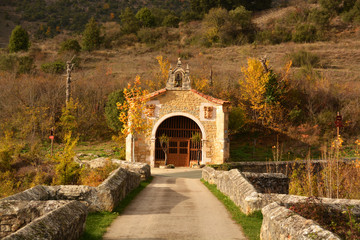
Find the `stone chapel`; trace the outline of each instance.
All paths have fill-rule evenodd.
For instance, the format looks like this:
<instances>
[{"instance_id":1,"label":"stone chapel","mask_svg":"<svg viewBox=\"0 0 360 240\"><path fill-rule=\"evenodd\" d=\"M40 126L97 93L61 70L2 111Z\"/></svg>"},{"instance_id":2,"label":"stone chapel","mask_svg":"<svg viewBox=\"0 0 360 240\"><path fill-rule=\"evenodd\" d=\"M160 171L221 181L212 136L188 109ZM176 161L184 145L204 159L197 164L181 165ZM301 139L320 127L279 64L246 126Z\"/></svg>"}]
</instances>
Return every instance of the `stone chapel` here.
<instances>
[{"instance_id":1,"label":"stone chapel","mask_svg":"<svg viewBox=\"0 0 360 240\"><path fill-rule=\"evenodd\" d=\"M159 137L164 134L170 138L168 146L168 159L167 163L180 167L190 167L200 161L201 164L221 164L229 158L228 119L228 113L230 102L214 98L199 92L191 88L191 81L189 77L189 67L183 70L180 58L179 58L175 68L170 67L168 80L165 88L151 93L146 96L146 101L147 114L143 116L148 118L151 124L148 134L140 135L135 137L134 146L132 139L133 136L129 135L126 140L126 159L129 161L144 162L149 164L153 167L157 167L164 164L165 156L160 144ZM194 134L201 135L201 141L190 141ZM131 149L134 148L135 156L135 160L132 159Z\"/></svg>"}]
</instances>

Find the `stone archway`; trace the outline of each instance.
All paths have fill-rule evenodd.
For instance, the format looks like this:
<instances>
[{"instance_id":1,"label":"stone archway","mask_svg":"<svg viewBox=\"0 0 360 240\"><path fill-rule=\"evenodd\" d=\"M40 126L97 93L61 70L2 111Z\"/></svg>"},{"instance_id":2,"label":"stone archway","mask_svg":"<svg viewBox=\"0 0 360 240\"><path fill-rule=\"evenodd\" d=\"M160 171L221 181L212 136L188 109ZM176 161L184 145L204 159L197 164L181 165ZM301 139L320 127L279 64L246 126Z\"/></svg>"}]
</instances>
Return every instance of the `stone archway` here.
<instances>
[{"instance_id":1,"label":"stone archway","mask_svg":"<svg viewBox=\"0 0 360 240\"><path fill-rule=\"evenodd\" d=\"M152 166L158 166L163 164L165 156L161 148L158 138L163 134L164 134L170 137L168 156L168 164L173 164L176 166L188 167L196 163L198 158L202 162L204 154L206 134L203 126L200 121L190 114L184 113L174 113L162 117L155 125L152 131L151 140L151 162ZM202 143L196 144L190 141L192 134L198 132L202 138Z\"/></svg>"}]
</instances>

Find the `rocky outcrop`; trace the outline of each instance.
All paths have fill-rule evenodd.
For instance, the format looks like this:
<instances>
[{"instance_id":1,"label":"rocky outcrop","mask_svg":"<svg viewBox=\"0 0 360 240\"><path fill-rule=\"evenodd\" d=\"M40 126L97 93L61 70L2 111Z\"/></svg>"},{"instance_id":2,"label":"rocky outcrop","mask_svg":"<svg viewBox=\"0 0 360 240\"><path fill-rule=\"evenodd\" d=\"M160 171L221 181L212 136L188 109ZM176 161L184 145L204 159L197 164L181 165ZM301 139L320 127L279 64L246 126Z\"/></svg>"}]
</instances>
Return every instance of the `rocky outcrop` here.
<instances>
[{"instance_id":1,"label":"rocky outcrop","mask_svg":"<svg viewBox=\"0 0 360 240\"><path fill-rule=\"evenodd\" d=\"M331 232L324 229L315 222L311 220L304 218L290 210L274 202L266 206L262 209L263 219L262 227L261 228L260 239L274 239L278 240L299 239L307 240L319 239L336 240L340 240L340 238Z\"/></svg>"},{"instance_id":2,"label":"rocky outcrop","mask_svg":"<svg viewBox=\"0 0 360 240\"><path fill-rule=\"evenodd\" d=\"M11 200L7 200L0 203L0 214L1 218L0 225L0 237L5 237L4 240L15 240L52 239L57 240L67 239L74 240L79 238L84 229L87 212L86 206L79 202L75 201L33 201Z\"/></svg>"}]
</instances>

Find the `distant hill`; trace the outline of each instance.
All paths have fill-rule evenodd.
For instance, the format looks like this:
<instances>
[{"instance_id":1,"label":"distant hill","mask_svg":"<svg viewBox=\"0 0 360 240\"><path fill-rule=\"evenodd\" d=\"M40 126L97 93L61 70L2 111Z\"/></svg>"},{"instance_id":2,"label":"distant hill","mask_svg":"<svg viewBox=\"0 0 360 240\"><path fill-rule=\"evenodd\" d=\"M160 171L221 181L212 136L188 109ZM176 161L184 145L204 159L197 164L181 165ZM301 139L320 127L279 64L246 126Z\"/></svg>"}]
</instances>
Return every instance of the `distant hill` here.
<instances>
[{"instance_id":1,"label":"distant hill","mask_svg":"<svg viewBox=\"0 0 360 240\"><path fill-rule=\"evenodd\" d=\"M95 17L96 20L101 22L114 21L118 21L122 10L129 7L136 13L140 8L145 7L153 9L159 9L166 10L180 16L182 11L189 9L189 0L156 0L152 1L148 0L61 0L37 0L33 1L11 0L3 0L0 4L0 47L3 47L15 25L20 24L29 26L28 30L33 33L40 39L42 34L46 34L51 36L56 35L59 30L68 30L78 32L83 31L84 27L91 17Z\"/></svg>"}]
</instances>

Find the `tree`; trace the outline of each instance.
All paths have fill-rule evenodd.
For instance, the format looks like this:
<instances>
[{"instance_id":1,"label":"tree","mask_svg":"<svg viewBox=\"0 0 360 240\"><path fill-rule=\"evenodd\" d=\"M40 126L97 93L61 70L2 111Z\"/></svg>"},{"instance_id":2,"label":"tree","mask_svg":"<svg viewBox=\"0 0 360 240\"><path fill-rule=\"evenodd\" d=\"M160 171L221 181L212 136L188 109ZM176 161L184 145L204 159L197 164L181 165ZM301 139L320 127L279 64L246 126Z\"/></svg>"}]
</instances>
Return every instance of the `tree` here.
<instances>
[{"instance_id":1,"label":"tree","mask_svg":"<svg viewBox=\"0 0 360 240\"><path fill-rule=\"evenodd\" d=\"M10 37L9 44L9 51L12 52L17 52L22 50L26 51L29 49L30 45L29 36L26 30L24 29L19 25L13 29L13 30Z\"/></svg>"},{"instance_id":2,"label":"tree","mask_svg":"<svg viewBox=\"0 0 360 240\"><path fill-rule=\"evenodd\" d=\"M121 130L123 125L122 124L119 120L119 115L120 113L118 108L117 110L117 103L123 104L125 100L123 90L118 90L109 94L108 99L106 103L105 109L105 113L106 121L110 129L114 130L115 131L119 131Z\"/></svg>"},{"instance_id":3,"label":"tree","mask_svg":"<svg viewBox=\"0 0 360 240\"><path fill-rule=\"evenodd\" d=\"M244 76L240 82L242 95L243 104L250 110L252 119L256 122L265 125L273 123L275 119L281 119L282 115L282 99L286 93L287 85L287 78L289 70L291 66L291 62L286 64L282 73L278 75L273 72L269 67L269 62L265 59L258 60L253 58L248 58L248 67L242 67L241 70Z\"/></svg>"},{"instance_id":4,"label":"tree","mask_svg":"<svg viewBox=\"0 0 360 240\"><path fill-rule=\"evenodd\" d=\"M146 27L154 27L155 25L155 18L152 13L147 7L143 7L137 12L135 16L139 21L141 25L141 26Z\"/></svg>"},{"instance_id":5,"label":"tree","mask_svg":"<svg viewBox=\"0 0 360 240\"><path fill-rule=\"evenodd\" d=\"M200 165L200 161L201 145L201 134L198 132L194 132L196 133L192 133L191 142L198 148L196 153L197 163L199 165Z\"/></svg>"},{"instance_id":6,"label":"tree","mask_svg":"<svg viewBox=\"0 0 360 240\"><path fill-rule=\"evenodd\" d=\"M91 51L95 50L100 48L100 45L102 41L102 39L100 36L100 27L93 17L92 17L86 26L82 37L82 46L84 50Z\"/></svg>"},{"instance_id":7,"label":"tree","mask_svg":"<svg viewBox=\"0 0 360 240\"><path fill-rule=\"evenodd\" d=\"M251 11L247 11L243 6L240 6L235 9L228 12L226 9L220 8L215 8L210 10L208 14L206 14L203 21L205 29L205 35L206 45L210 45L218 43L225 44L242 44L250 41L254 36L254 27L251 21Z\"/></svg>"},{"instance_id":8,"label":"tree","mask_svg":"<svg viewBox=\"0 0 360 240\"><path fill-rule=\"evenodd\" d=\"M124 89L124 93L125 101L122 103L117 103L117 106L120 111L119 119L123 124L122 133L126 136L130 136L132 143L132 161L135 161L135 155L134 151L135 143L135 139L138 134L146 133L146 131L150 128L150 124L145 116L147 111L146 106L146 100L145 96L149 93L140 87L141 83L139 75L137 76L132 87L130 83L129 83L127 88Z\"/></svg>"},{"instance_id":9,"label":"tree","mask_svg":"<svg viewBox=\"0 0 360 240\"><path fill-rule=\"evenodd\" d=\"M167 135L163 134L159 137L160 144L163 151L165 155L165 160L164 165L167 166L168 154L168 146L170 138Z\"/></svg>"},{"instance_id":10,"label":"tree","mask_svg":"<svg viewBox=\"0 0 360 240\"><path fill-rule=\"evenodd\" d=\"M81 48L81 47L78 41L74 39L69 39L62 42L60 48L60 52L64 52L67 51L76 53L80 52Z\"/></svg>"},{"instance_id":11,"label":"tree","mask_svg":"<svg viewBox=\"0 0 360 240\"><path fill-rule=\"evenodd\" d=\"M179 26L180 18L173 14L170 14L166 16L163 20L162 25L168 27L175 27L177 28Z\"/></svg>"},{"instance_id":12,"label":"tree","mask_svg":"<svg viewBox=\"0 0 360 240\"><path fill-rule=\"evenodd\" d=\"M121 24L121 29L122 33L127 34L135 33L139 30L140 26L139 20L136 18L133 12L130 8L127 7L121 14L120 16Z\"/></svg>"}]
</instances>

